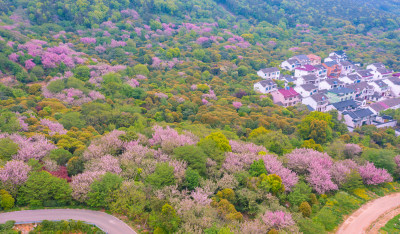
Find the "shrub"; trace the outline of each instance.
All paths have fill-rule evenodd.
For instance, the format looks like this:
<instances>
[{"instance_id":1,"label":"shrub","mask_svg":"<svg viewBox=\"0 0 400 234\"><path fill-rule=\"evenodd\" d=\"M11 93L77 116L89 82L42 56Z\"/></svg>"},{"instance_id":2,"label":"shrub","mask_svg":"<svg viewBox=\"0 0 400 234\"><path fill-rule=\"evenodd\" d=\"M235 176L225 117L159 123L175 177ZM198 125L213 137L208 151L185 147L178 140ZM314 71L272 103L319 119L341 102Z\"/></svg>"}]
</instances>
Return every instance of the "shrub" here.
<instances>
[{"instance_id":1,"label":"shrub","mask_svg":"<svg viewBox=\"0 0 400 234\"><path fill-rule=\"evenodd\" d=\"M14 203L15 201L13 197L5 190L3 189L4 190L0 190L0 207L5 210L6 210L10 209L14 207Z\"/></svg>"},{"instance_id":2,"label":"shrub","mask_svg":"<svg viewBox=\"0 0 400 234\"><path fill-rule=\"evenodd\" d=\"M302 213L303 217L310 217L311 215L312 210L311 207L308 202L304 201L305 202L302 202L299 208L300 212Z\"/></svg>"}]
</instances>

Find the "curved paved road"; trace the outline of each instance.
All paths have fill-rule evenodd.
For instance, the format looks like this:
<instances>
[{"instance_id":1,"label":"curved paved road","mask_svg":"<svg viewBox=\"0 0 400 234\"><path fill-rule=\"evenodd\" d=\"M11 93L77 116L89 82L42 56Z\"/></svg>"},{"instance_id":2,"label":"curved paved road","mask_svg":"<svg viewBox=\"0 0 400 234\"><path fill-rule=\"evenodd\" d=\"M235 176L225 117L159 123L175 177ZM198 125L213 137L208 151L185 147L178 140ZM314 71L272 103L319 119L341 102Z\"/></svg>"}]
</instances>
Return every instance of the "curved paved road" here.
<instances>
[{"instance_id":1,"label":"curved paved road","mask_svg":"<svg viewBox=\"0 0 400 234\"><path fill-rule=\"evenodd\" d=\"M136 234L136 232L124 222L113 216L102 212L89 210L79 209L44 209L40 210L29 210L10 212L4 213L0 213L0 223L3 223L9 220L14 220L17 222L32 222L46 220L69 220L67 219L79 220L94 224L101 228L104 231L110 234Z\"/></svg>"},{"instance_id":2,"label":"curved paved road","mask_svg":"<svg viewBox=\"0 0 400 234\"><path fill-rule=\"evenodd\" d=\"M400 206L400 193L396 193L394 194L388 195L369 202L364 205L350 216L344 222L339 228L336 234L364 234L372 223L380 217L380 216L393 209Z\"/></svg>"}]
</instances>

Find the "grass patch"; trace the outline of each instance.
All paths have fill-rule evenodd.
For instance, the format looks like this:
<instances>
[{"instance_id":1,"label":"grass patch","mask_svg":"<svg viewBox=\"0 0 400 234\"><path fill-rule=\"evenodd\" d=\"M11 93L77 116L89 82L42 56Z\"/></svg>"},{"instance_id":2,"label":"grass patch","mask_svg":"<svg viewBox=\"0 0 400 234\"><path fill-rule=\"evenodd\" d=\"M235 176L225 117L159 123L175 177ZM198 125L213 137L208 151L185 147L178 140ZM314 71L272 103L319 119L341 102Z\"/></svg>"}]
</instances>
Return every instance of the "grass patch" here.
<instances>
[{"instance_id":1,"label":"grass patch","mask_svg":"<svg viewBox=\"0 0 400 234\"><path fill-rule=\"evenodd\" d=\"M380 229L380 233L389 233L391 234L396 233L400 233L400 214L399 214L389 221L385 226Z\"/></svg>"}]
</instances>

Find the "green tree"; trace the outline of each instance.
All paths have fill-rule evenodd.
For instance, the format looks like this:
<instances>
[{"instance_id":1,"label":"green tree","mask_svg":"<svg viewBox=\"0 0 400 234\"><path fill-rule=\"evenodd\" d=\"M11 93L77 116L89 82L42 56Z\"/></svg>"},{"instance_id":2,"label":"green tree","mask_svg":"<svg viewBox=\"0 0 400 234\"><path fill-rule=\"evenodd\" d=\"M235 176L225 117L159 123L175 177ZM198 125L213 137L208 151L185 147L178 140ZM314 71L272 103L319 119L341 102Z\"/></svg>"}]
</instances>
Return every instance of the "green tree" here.
<instances>
[{"instance_id":1,"label":"green tree","mask_svg":"<svg viewBox=\"0 0 400 234\"><path fill-rule=\"evenodd\" d=\"M228 152L232 151L231 147L229 143L229 141L223 133L219 132L216 132L212 133L205 138L201 140L200 141L198 144L201 145L203 140L208 139L212 140L217 144L218 148L224 152Z\"/></svg>"},{"instance_id":2,"label":"green tree","mask_svg":"<svg viewBox=\"0 0 400 234\"><path fill-rule=\"evenodd\" d=\"M1 190L0 191L0 207L5 210L6 210L10 209L14 207L14 202L15 202L14 198L5 190L3 189Z\"/></svg>"},{"instance_id":3,"label":"green tree","mask_svg":"<svg viewBox=\"0 0 400 234\"><path fill-rule=\"evenodd\" d=\"M61 179L53 176L49 173L45 171L38 172L33 172L29 177L27 181L19 190L17 198L17 203L20 205L27 205L35 207L46 206L68 205L71 200L71 193L72 191L69 185L65 179Z\"/></svg>"},{"instance_id":4,"label":"green tree","mask_svg":"<svg viewBox=\"0 0 400 234\"><path fill-rule=\"evenodd\" d=\"M200 175L205 176L206 172L206 163L207 157L200 147L192 145L185 145L187 146L178 147L173 150L174 157L178 159L184 160L188 163L188 167L198 171Z\"/></svg>"},{"instance_id":5,"label":"green tree","mask_svg":"<svg viewBox=\"0 0 400 234\"><path fill-rule=\"evenodd\" d=\"M8 138L2 138L4 139L0 139L0 159L6 161L11 160L12 156L18 153L19 146L10 139Z\"/></svg>"},{"instance_id":6,"label":"green tree","mask_svg":"<svg viewBox=\"0 0 400 234\"><path fill-rule=\"evenodd\" d=\"M84 168L84 160L81 158L76 156L71 158L70 158L67 164L67 167L68 175L71 176L78 174L82 172L83 172Z\"/></svg>"},{"instance_id":7,"label":"green tree","mask_svg":"<svg viewBox=\"0 0 400 234\"><path fill-rule=\"evenodd\" d=\"M251 176L256 177L260 176L262 174L268 174L268 173L265 167L264 161L261 159L258 160L253 162L250 166L249 172Z\"/></svg>"},{"instance_id":8,"label":"green tree","mask_svg":"<svg viewBox=\"0 0 400 234\"><path fill-rule=\"evenodd\" d=\"M0 130L1 132L12 133L17 131L21 128L18 120L14 113L7 111L1 111L0 114Z\"/></svg>"},{"instance_id":9,"label":"green tree","mask_svg":"<svg viewBox=\"0 0 400 234\"><path fill-rule=\"evenodd\" d=\"M124 182L118 190L113 193L113 202L109 205L111 212L119 213L125 215L136 220L143 216L146 212L146 208L151 204L145 192L145 187L143 183L137 182Z\"/></svg>"},{"instance_id":10,"label":"green tree","mask_svg":"<svg viewBox=\"0 0 400 234\"><path fill-rule=\"evenodd\" d=\"M221 165L223 162L225 158L224 153L219 147L217 143L214 140L210 139L202 139L198 144L198 145L206 155L209 159L210 158L218 163L218 165Z\"/></svg>"},{"instance_id":11,"label":"green tree","mask_svg":"<svg viewBox=\"0 0 400 234\"><path fill-rule=\"evenodd\" d=\"M150 216L149 222L150 226L154 228L155 229L159 228L160 230L161 228L164 233L173 233L178 230L181 221L179 217L176 213L176 212L172 206L168 204L166 204L162 206L161 212L153 212Z\"/></svg>"},{"instance_id":12,"label":"green tree","mask_svg":"<svg viewBox=\"0 0 400 234\"><path fill-rule=\"evenodd\" d=\"M276 195L276 194L284 192L285 188L280 177L278 175L274 174L266 175L267 174L263 174L261 175L260 176L260 181L258 186L266 191L270 192Z\"/></svg>"},{"instance_id":13,"label":"green tree","mask_svg":"<svg viewBox=\"0 0 400 234\"><path fill-rule=\"evenodd\" d=\"M307 184L303 182L298 182L300 183L296 184L292 191L289 193L288 198L289 202L294 205L299 205L304 201L309 201L312 190L312 188L307 185Z\"/></svg>"},{"instance_id":14,"label":"green tree","mask_svg":"<svg viewBox=\"0 0 400 234\"><path fill-rule=\"evenodd\" d=\"M138 65L135 65L133 69L134 69L135 74L139 75L143 75L147 76L149 75L149 71L146 65L140 64L136 64Z\"/></svg>"},{"instance_id":15,"label":"green tree","mask_svg":"<svg viewBox=\"0 0 400 234\"><path fill-rule=\"evenodd\" d=\"M79 112L69 112L64 114L63 114L60 120L59 121L66 129L70 129L73 127L79 128L80 129L84 127L85 127L86 123Z\"/></svg>"},{"instance_id":16,"label":"green tree","mask_svg":"<svg viewBox=\"0 0 400 234\"><path fill-rule=\"evenodd\" d=\"M49 152L49 158L57 162L58 165L62 165L63 166L67 164L67 163L73 156L70 152L64 149L55 149Z\"/></svg>"},{"instance_id":17,"label":"green tree","mask_svg":"<svg viewBox=\"0 0 400 234\"><path fill-rule=\"evenodd\" d=\"M79 79L83 81L85 81L89 80L90 76L90 68L86 66L78 66L78 67L74 69L74 76Z\"/></svg>"},{"instance_id":18,"label":"green tree","mask_svg":"<svg viewBox=\"0 0 400 234\"><path fill-rule=\"evenodd\" d=\"M156 168L153 174L149 175L147 178L147 182L156 188L161 188L164 186L172 185L175 184L174 169L174 168L167 163L160 163L158 164L157 164Z\"/></svg>"},{"instance_id":19,"label":"green tree","mask_svg":"<svg viewBox=\"0 0 400 234\"><path fill-rule=\"evenodd\" d=\"M185 173L186 187L190 190L194 190L195 188L200 186L200 179L201 179L200 175L197 171L190 168L188 168Z\"/></svg>"},{"instance_id":20,"label":"green tree","mask_svg":"<svg viewBox=\"0 0 400 234\"><path fill-rule=\"evenodd\" d=\"M347 175L345 183L341 186L344 191L351 192L358 188L363 188L364 186L362 178L358 172L359 171L354 170L353 169L349 175Z\"/></svg>"},{"instance_id":21,"label":"green tree","mask_svg":"<svg viewBox=\"0 0 400 234\"><path fill-rule=\"evenodd\" d=\"M91 184L89 194L88 192L88 197L87 204L92 207L100 207L109 208L109 205L112 200L114 192L119 189L123 181L123 179L119 176L118 175L107 172L102 178L96 181Z\"/></svg>"},{"instance_id":22,"label":"green tree","mask_svg":"<svg viewBox=\"0 0 400 234\"><path fill-rule=\"evenodd\" d=\"M299 132L302 138L307 140L308 139L313 139L317 144L325 143L332 139L332 128L334 127L334 123L332 122L332 118L331 114L315 111L307 115L301 122L298 127Z\"/></svg>"}]
</instances>

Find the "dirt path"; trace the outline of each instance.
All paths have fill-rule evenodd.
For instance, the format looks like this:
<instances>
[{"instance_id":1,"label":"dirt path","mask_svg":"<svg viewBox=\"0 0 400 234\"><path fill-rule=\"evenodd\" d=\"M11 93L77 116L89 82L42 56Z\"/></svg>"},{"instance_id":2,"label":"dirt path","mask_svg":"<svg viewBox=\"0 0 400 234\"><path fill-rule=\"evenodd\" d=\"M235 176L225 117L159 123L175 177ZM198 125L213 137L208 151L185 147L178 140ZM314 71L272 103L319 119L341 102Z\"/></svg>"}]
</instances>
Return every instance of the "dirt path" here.
<instances>
[{"instance_id":1,"label":"dirt path","mask_svg":"<svg viewBox=\"0 0 400 234\"><path fill-rule=\"evenodd\" d=\"M347 218L339 228L336 234L358 234L373 233L377 233L375 228L370 229L370 226L375 224L376 228L380 225L388 218L392 215L395 216L392 212L396 212L400 205L400 193L396 193L389 195L373 200L364 205Z\"/></svg>"}]
</instances>

